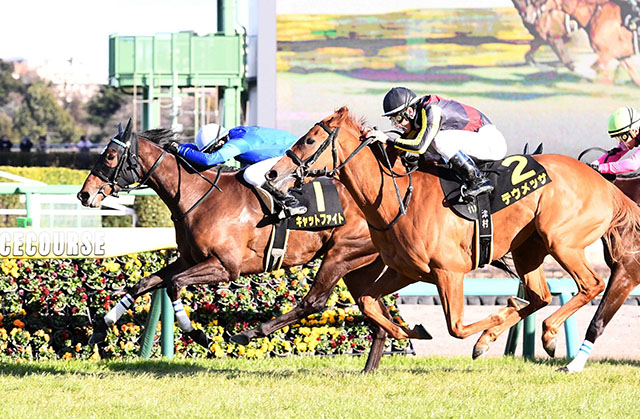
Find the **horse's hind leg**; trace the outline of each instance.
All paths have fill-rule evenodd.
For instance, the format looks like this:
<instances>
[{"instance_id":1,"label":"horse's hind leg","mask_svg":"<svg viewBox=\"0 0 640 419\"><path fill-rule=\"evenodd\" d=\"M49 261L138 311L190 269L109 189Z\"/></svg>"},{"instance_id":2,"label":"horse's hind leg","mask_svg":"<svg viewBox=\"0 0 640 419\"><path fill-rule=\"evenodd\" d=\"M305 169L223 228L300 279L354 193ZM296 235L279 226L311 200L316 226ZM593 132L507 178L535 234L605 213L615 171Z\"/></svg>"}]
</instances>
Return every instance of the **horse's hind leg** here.
<instances>
[{"instance_id":1,"label":"horse's hind leg","mask_svg":"<svg viewBox=\"0 0 640 419\"><path fill-rule=\"evenodd\" d=\"M543 322L543 329L542 340L545 351L553 358L556 346L556 337L558 330L563 323L580 308L589 302L604 290L605 286L604 280L588 265L585 254L584 248L580 249L557 246L551 249L551 254L569 274L575 281L579 292Z\"/></svg>"},{"instance_id":2,"label":"horse's hind leg","mask_svg":"<svg viewBox=\"0 0 640 419\"><path fill-rule=\"evenodd\" d=\"M139 282L129 289L124 297L105 315L103 319L99 319L94 322L93 333L89 340L89 344L97 344L102 343L106 339L108 326L116 323L119 319L129 308L138 296L159 288L175 274L180 271L186 269L186 264L182 258L178 258L177 260L155 273L146 277L142 278Z\"/></svg>"},{"instance_id":3,"label":"horse's hind leg","mask_svg":"<svg viewBox=\"0 0 640 419\"><path fill-rule=\"evenodd\" d=\"M542 242L538 240L532 241L531 239L512 252L514 265L525 289L525 297L530 304L517 310L512 310L506 314L504 323L486 330L480 337L474 347L473 355L474 359L483 354L488 350L489 344L497 339L503 332L517 323L532 313L549 304L552 300L552 296L547 285L544 275L542 264L547 252Z\"/></svg>"},{"instance_id":4,"label":"horse's hind leg","mask_svg":"<svg viewBox=\"0 0 640 419\"><path fill-rule=\"evenodd\" d=\"M567 366L560 369L557 371L570 372L578 372L582 371L584 367L597 338L602 334L606 326L628 297L631 292L640 282L640 269L637 262L632 260L627 260L626 262L616 264L612 266L612 272L603 297L586 332L585 339L577 355Z\"/></svg>"},{"instance_id":5,"label":"horse's hind leg","mask_svg":"<svg viewBox=\"0 0 640 419\"><path fill-rule=\"evenodd\" d=\"M180 329L197 343L209 350L210 344L210 340L201 329L194 329L192 324L184 308L180 298L180 293L183 288L189 285L202 284L213 284L221 282L227 282L237 275L232 273L224 267L217 257L212 257L173 276L167 283L167 293L173 305L177 322Z\"/></svg>"}]
</instances>

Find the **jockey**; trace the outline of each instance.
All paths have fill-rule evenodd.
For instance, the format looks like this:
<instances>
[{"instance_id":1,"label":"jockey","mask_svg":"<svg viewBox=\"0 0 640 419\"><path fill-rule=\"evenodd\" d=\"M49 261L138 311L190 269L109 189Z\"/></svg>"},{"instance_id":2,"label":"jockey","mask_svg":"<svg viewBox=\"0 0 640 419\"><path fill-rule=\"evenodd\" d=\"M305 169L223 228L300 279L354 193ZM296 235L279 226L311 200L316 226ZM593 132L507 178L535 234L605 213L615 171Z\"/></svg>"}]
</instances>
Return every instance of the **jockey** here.
<instances>
[{"instance_id":1,"label":"jockey","mask_svg":"<svg viewBox=\"0 0 640 419\"><path fill-rule=\"evenodd\" d=\"M393 125L402 131L401 137L394 140L379 130L372 130L371 134L379 141L392 143L396 148L413 153L424 154L430 145L445 161L450 162L453 169L464 179L466 186L465 195L476 196L484 192L491 192L494 188L491 182L476 166L471 157L486 160L497 160L506 156L507 146L503 136L485 115L476 109L453 100L449 100L433 95L418 97L412 90L402 87L394 87L386 94L383 101L383 116L389 117Z\"/></svg>"},{"instance_id":2,"label":"jockey","mask_svg":"<svg viewBox=\"0 0 640 419\"><path fill-rule=\"evenodd\" d=\"M251 165L244 170L243 177L246 182L264 191L265 174L285 153L298 139L286 131L271 128L252 126L239 126L228 130L219 124L211 123L203 126L196 135L195 142L186 144L171 143L169 147L172 151L181 156L191 163L200 167L209 168L234 158L244 165ZM305 213L308 209L303 206L291 195L278 196L269 190L268 192L282 209L279 215L280 219L293 215Z\"/></svg>"},{"instance_id":3,"label":"jockey","mask_svg":"<svg viewBox=\"0 0 640 419\"><path fill-rule=\"evenodd\" d=\"M628 107L620 107L611 114L608 125L608 132L612 139L618 141L618 146L606 153L596 160L593 161L590 165L601 173L618 174L636 171L640 169L640 148L629 158L622 161L619 161L628 151L636 147L640 144L640 112L634 108Z\"/></svg>"}]
</instances>

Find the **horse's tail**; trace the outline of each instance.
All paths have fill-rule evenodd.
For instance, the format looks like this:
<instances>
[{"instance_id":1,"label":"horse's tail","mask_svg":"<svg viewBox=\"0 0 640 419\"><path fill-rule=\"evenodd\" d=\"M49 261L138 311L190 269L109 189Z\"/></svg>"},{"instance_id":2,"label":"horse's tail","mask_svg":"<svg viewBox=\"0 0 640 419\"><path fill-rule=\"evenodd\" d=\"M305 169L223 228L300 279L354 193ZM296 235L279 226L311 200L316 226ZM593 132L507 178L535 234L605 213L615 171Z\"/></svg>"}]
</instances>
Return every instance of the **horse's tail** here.
<instances>
[{"instance_id":1,"label":"horse's tail","mask_svg":"<svg viewBox=\"0 0 640 419\"><path fill-rule=\"evenodd\" d=\"M614 206L614 216L603 238L606 246L613 261L620 261L623 256L631 252L636 252L640 251L640 245L635 245L637 238L640 238L640 207L634 202L626 196L616 187L610 183L609 185Z\"/></svg>"}]
</instances>

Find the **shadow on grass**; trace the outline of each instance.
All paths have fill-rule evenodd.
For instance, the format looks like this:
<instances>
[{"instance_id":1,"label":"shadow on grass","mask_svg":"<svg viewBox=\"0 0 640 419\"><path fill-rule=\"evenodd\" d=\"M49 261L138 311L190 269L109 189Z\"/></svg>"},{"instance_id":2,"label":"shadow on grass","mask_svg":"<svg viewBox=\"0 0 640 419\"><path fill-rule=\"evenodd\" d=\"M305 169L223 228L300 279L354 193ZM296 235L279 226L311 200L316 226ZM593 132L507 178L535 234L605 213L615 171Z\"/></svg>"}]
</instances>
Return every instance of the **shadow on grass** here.
<instances>
[{"instance_id":1,"label":"shadow on grass","mask_svg":"<svg viewBox=\"0 0 640 419\"><path fill-rule=\"evenodd\" d=\"M0 377L7 376L15 376L20 377L32 375L62 376L67 375L93 377L126 376L146 376L158 378L169 377L191 377L197 374L203 374L233 379L242 377L265 378L288 378L300 375L317 375L324 378L326 375L355 376L362 374L361 369L354 370L349 366L339 363L333 367L326 363L318 363L316 367L311 366L299 367L296 361L279 365L262 365L260 360L243 363L236 368L232 365L236 360L223 360L199 360L195 361L183 360L178 361L162 360L119 361L78 362L52 361L21 363L0 363ZM270 362L266 358L263 362Z\"/></svg>"}]
</instances>

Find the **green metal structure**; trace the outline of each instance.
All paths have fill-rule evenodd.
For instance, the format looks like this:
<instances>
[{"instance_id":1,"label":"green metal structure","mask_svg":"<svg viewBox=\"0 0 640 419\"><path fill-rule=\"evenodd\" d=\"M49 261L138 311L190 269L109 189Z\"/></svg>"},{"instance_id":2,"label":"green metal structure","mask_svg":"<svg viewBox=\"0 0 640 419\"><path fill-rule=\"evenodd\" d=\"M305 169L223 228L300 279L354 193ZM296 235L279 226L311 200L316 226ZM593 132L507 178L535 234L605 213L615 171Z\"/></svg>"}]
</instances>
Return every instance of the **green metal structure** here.
<instances>
[{"instance_id":1,"label":"green metal structure","mask_svg":"<svg viewBox=\"0 0 640 419\"><path fill-rule=\"evenodd\" d=\"M131 36L111 35L109 39L109 81L113 87L133 89L134 101L140 88L143 92L142 129L152 129L160 126L160 98L165 97L173 98L173 104L181 94L179 89L192 87L195 107L203 105L198 97L198 88L217 87L224 88L222 112L223 116L221 122L224 126L231 127L241 125L241 92L245 87L246 47L246 38L244 33L239 33L234 29L235 9L233 0L218 0L218 32L200 37L192 32L168 33L159 33L152 36ZM194 113L194 132L205 122L198 119L199 113L197 107ZM174 124L178 114L173 114Z\"/></svg>"}]
</instances>

